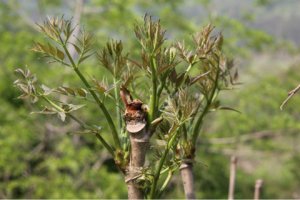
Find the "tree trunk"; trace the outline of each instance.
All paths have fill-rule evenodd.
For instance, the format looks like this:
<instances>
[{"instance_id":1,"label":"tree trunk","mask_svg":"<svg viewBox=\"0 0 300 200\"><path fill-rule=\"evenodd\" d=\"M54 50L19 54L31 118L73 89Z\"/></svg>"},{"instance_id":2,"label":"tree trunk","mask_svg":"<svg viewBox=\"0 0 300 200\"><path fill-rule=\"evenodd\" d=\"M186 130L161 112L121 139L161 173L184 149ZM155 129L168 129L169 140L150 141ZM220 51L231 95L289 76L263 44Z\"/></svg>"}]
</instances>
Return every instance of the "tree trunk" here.
<instances>
[{"instance_id":1,"label":"tree trunk","mask_svg":"<svg viewBox=\"0 0 300 200\"><path fill-rule=\"evenodd\" d=\"M123 85L120 89L120 96L126 108L124 117L126 122L126 130L128 131L131 145L130 152L130 160L128 168L127 168L125 180L127 184L128 190L128 199L143 199L144 197L143 191L136 182L136 180L141 174L145 161L146 153L149 146L149 141L151 133L148 129L146 116L147 116L146 111L143 107L143 103L139 100L133 100L129 92Z\"/></svg>"},{"instance_id":2,"label":"tree trunk","mask_svg":"<svg viewBox=\"0 0 300 200\"><path fill-rule=\"evenodd\" d=\"M128 199L142 199L145 197L144 196L143 192L135 182L136 179L140 174L145 162L146 152L149 146L149 132L146 131L145 127L143 130L137 133L130 133L131 151L130 163L128 169L128 171L126 177L126 181L128 189Z\"/></svg>"},{"instance_id":3,"label":"tree trunk","mask_svg":"<svg viewBox=\"0 0 300 200\"><path fill-rule=\"evenodd\" d=\"M180 171L182 179L184 190L184 194L185 192L186 199L196 199L195 194L194 187L194 183L193 170L193 164L191 163L182 163L180 167Z\"/></svg>"}]
</instances>

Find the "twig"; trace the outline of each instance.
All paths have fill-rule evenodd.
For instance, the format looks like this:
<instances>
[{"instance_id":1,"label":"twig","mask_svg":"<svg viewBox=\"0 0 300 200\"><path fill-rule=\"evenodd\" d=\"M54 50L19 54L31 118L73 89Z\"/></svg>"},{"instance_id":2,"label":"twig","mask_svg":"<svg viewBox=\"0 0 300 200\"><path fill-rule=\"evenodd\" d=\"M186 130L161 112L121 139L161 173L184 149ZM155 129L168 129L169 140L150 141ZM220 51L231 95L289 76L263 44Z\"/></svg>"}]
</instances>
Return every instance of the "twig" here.
<instances>
[{"instance_id":1,"label":"twig","mask_svg":"<svg viewBox=\"0 0 300 200\"><path fill-rule=\"evenodd\" d=\"M288 93L288 96L281 105L280 108L282 110L284 105L291 99L289 98L292 98L300 89L300 83L299 85Z\"/></svg>"}]
</instances>

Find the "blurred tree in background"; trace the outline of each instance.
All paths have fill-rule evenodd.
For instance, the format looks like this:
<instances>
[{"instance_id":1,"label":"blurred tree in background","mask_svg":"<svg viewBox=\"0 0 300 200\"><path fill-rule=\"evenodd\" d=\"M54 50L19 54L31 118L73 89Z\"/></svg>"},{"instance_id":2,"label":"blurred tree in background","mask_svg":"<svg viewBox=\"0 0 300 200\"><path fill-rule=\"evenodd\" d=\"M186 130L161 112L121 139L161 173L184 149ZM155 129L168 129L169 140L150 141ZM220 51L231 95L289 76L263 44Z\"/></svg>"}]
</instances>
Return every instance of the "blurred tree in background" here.
<instances>
[{"instance_id":1,"label":"blurred tree in background","mask_svg":"<svg viewBox=\"0 0 300 200\"><path fill-rule=\"evenodd\" d=\"M211 21L225 37L225 50L234 60L236 65L240 67L240 80L243 84L234 91L235 95L225 96L222 102L238 109L241 114L224 111L212 115L206 120L204 129L200 135L201 139L195 171L197 196L201 198L226 198L228 191L229 165L230 155L239 156L235 198L253 198L254 181L258 178L264 179L263 198L300 198L300 175L296 167L300 165L299 150L299 112L297 108L300 98L296 96L289 102L284 111L280 111L279 107L286 95L300 80L299 69L298 48L300 39L293 22L300 17L297 11L300 6L299 1L256 1L252 0L240 1L211 1L201 0L185 1L181 0L169 1L162 0L148 1L126 0L127 1L85 0L68 1L60 0L30 0L26 1L0 0L0 41L2 47L0 51L0 153L0 198L126 198L127 194L123 180L113 166L113 161L94 138L88 135L68 134L75 132L79 127L70 120L62 124L59 120L34 114L28 115L33 109L31 105L17 99L18 93L12 84L15 79L13 72L15 68L30 65L31 70L35 72L44 83L55 87L56 80L65 84L79 85L78 81L73 79L69 70L55 65L46 66L38 56L30 51L34 41L41 39L36 30L35 22L41 22L46 16L73 16L76 22L95 34L95 48L102 47L109 38L126 40L127 49L136 49L137 44L131 34L134 22L146 13L159 17L168 31L167 37L181 41L183 36L196 31L204 24ZM92 59L84 65L84 71L92 77L101 77L107 73ZM170 188L163 198L184 197L179 177L174 177ZM86 121L97 122L102 121L95 112L96 105L88 110L78 112Z\"/></svg>"}]
</instances>

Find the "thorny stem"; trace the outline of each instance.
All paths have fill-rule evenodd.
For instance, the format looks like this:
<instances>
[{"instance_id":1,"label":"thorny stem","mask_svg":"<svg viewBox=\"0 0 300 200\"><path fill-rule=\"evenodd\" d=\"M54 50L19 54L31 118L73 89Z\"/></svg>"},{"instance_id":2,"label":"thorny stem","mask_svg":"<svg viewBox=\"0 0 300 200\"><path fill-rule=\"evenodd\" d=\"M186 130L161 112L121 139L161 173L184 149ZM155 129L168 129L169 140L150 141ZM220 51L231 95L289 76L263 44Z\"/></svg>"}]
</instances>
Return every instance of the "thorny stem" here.
<instances>
[{"instance_id":1,"label":"thorny stem","mask_svg":"<svg viewBox=\"0 0 300 200\"><path fill-rule=\"evenodd\" d=\"M113 121L107 109L100 99L99 99L97 95L93 90L88 82L78 68L71 56L65 44L61 38L60 38L62 46L64 50L67 55L68 59L69 59L74 70L84 84L91 94L95 100L97 104L102 111L105 116L106 119L112 132L113 137L114 141L115 144L118 149L121 149L121 146L117 131Z\"/></svg>"},{"instance_id":2,"label":"thorny stem","mask_svg":"<svg viewBox=\"0 0 300 200\"><path fill-rule=\"evenodd\" d=\"M94 132L94 133L97 138L109 152L112 156L114 156L114 152L113 149L106 141L98 132ZM83 128L93 128L89 125L88 125L70 113L66 113L67 117L68 116L75 121ZM63 109L48 98L45 96L41 94L39 94L43 99L51 105L57 110L61 112L65 112L64 111Z\"/></svg>"}]
</instances>

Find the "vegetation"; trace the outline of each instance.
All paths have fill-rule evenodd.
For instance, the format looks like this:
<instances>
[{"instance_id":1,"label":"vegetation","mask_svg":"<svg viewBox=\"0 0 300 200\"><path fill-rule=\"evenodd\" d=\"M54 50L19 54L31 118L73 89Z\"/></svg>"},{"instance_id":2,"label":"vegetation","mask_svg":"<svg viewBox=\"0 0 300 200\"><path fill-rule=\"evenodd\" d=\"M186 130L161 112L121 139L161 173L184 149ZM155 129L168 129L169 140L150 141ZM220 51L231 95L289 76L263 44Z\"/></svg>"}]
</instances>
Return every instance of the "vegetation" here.
<instances>
[{"instance_id":1,"label":"vegetation","mask_svg":"<svg viewBox=\"0 0 300 200\"><path fill-rule=\"evenodd\" d=\"M148 105L148 118L140 124L155 122L152 130L156 130L150 141L145 166L153 166L148 163L159 163L170 139L163 134L176 121L176 117L167 112L171 105L188 106L180 97L195 98L194 94L198 89L202 80L212 74L199 71L202 62L198 61L191 69L188 74L178 87L172 87L190 63L180 55L180 45L170 41L185 41L184 49L190 51L197 47L190 35L199 30L199 21L196 26L194 18L189 16L183 9L193 7L180 1L157 1L155 7L148 2L130 0L126 4L99 2L86 2L78 0L74 6L74 14L67 1L44 1L34 2L28 7L17 1L5 1L0 5L1 17L0 39L3 47L0 54L1 75L0 90L1 94L0 147L0 194L1 198L127 198L127 191L123 176L120 176L120 166L126 166L130 160L130 138L125 132L125 125L122 117L126 107L121 101L117 102L120 89L131 102L130 95ZM243 13L246 18L233 18L218 11L219 5L201 0L201 8L205 7L208 13L203 15L200 27L205 27L209 20L218 29L211 35L216 36L220 29L225 37L221 55L228 55L234 58L235 65L240 67L239 80L242 84L229 91L216 91L221 96L212 102L203 100L197 116L191 115L178 126L178 135L184 136L184 126L191 130L186 131L188 136L186 141L180 137L168 151L162 167L166 171L157 180L156 189L163 188L164 193L154 189L152 195L158 195L162 198L183 198L184 194L181 177L178 172L182 161L188 161L183 146L191 150L192 145L183 145L189 142L195 142L195 158L193 163L196 197L201 198L227 198L228 192L230 157L233 155L238 157L234 198L253 198L256 179L263 179L261 198L299 198L298 170L299 160L297 143L299 139L297 133L299 128L297 107L299 99L296 93L280 112L279 108L289 91L299 83L299 77L296 72L298 64L293 58L299 53L296 47L251 25L257 20L255 16L263 10L270 9L259 18L263 22L265 15L272 16L274 10L280 6L297 8L296 4L291 5L275 2L251 5L254 10L251 14ZM143 31L143 21L135 22L145 11L155 17L150 21L156 25L157 17L161 18L161 25L167 29L163 46L171 57L175 51L174 65L168 69L176 68L177 79L168 76L165 83L171 90L163 89L160 97L150 98L154 84L149 61L143 62L140 45L132 32L134 24L138 24L136 31ZM46 39L36 32L36 21L43 26L39 19L30 19L38 14L32 10L39 10L40 17L62 15L61 7L68 17L74 16L74 23L84 27L85 31L71 30L76 37L70 37L71 44L65 43L65 48L54 42ZM144 186L142 190L150 197L155 173L159 169L158 165L142 170L143 177L133 180ZM200 123L197 140L191 140L197 120L205 108L210 103L209 111L213 111L217 108L235 107L240 113L226 111L205 113L204 123ZM16 98L20 94L12 84L16 78L13 72L16 68L23 68L17 71L20 81L16 82L37 105L33 106L29 101L22 101ZM49 55L56 63L46 64L41 55L29 51L35 41L35 51L49 50ZM109 50L121 45L120 38L122 42L122 53L110 55ZM113 120L113 125L103 115L104 106ZM199 80L192 85L187 84L189 79L198 75ZM163 82L162 75L157 75L157 90ZM53 116L39 115L38 107L46 108L42 111ZM126 61L125 68L111 71L124 63L123 57ZM87 87L79 74L84 76L91 88ZM88 40L87 32L93 33L93 40ZM37 82L27 68L39 77ZM93 91L101 101L95 103ZM26 88L28 81L35 87ZM69 59L73 60L78 69L73 66ZM224 88L221 80L218 90ZM118 40L110 40L107 36L111 36ZM169 19L176 17L176 23ZM69 21L64 19L66 28ZM145 51L144 58L150 55ZM65 64L72 67L61 67ZM195 1L192 5L200 5ZM92 49L100 49L96 53Z\"/></svg>"}]
</instances>

